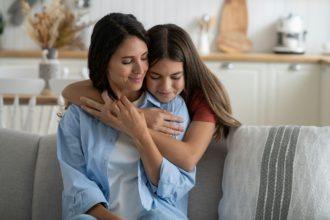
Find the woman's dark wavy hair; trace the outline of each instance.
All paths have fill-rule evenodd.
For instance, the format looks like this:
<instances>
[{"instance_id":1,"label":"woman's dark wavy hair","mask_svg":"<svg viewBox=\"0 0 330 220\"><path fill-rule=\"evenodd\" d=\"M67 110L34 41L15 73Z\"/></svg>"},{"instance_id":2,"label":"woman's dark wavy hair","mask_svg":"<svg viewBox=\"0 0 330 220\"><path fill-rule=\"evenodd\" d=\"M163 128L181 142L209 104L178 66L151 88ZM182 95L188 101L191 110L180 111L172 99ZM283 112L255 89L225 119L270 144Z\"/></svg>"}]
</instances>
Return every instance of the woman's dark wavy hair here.
<instances>
[{"instance_id":1,"label":"woman's dark wavy hair","mask_svg":"<svg viewBox=\"0 0 330 220\"><path fill-rule=\"evenodd\" d=\"M176 61L183 62L185 82L185 88L182 95L186 102L189 108L192 99L196 93L196 91L200 91L205 98L207 103L216 116L216 130L214 136L219 139L228 135L230 127L236 127L240 126L240 122L233 117L230 101L226 89L216 76L209 70L201 59L188 33L177 25L171 24L166 24L164 25L157 25L148 30L150 42L148 57L150 67L163 58L167 58Z\"/></svg>"},{"instance_id":2,"label":"woman's dark wavy hair","mask_svg":"<svg viewBox=\"0 0 330 220\"><path fill-rule=\"evenodd\" d=\"M121 44L127 37L132 36L136 36L147 44L148 47L149 43L149 39L147 35L146 31L141 23L134 16L130 14L115 13L111 13L106 15L97 22L94 27L91 38L91 43L89 48L88 57L88 66L90 74L89 73L90 78L93 83L94 87L101 91L107 90L110 94L116 98L108 82L107 75L108 64L112 56Z\"/></svg>"}]
</instances>

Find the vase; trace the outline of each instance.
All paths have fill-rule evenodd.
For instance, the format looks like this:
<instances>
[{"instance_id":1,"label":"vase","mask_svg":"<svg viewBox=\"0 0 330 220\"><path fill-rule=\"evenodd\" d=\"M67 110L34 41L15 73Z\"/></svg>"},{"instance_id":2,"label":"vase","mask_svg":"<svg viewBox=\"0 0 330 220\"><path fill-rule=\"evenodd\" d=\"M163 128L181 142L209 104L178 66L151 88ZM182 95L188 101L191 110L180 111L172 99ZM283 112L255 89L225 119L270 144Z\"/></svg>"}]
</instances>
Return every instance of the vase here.
<instances>
[{"instance_id":1,"label":"vase","mask_svg":"<svg viewBox=\"0 0 330 220\"><path fill-rule=\"evenodd\" d=\"M39 64L39 78L41 78L45 80L45 87L41 94L44 95L53 95L53 93L50 88L49 84L49 80L53 78L59 78L61 69L59 60L57 58L57 51L54 47L49 49L44 49L42 52L42 59Z\"/></svg>"},{"instance_id":2,"label":"vase","mask_svg":"<svg viewBox=\"0 0 330 220\"><path fill-rule=\"evenodd\" d=\"M207 32L203 30L202 29L199 41L198 50L201 55L208 55L210 52L210 48L209 37L208 32Z\"/></svg>"}]
</instances>

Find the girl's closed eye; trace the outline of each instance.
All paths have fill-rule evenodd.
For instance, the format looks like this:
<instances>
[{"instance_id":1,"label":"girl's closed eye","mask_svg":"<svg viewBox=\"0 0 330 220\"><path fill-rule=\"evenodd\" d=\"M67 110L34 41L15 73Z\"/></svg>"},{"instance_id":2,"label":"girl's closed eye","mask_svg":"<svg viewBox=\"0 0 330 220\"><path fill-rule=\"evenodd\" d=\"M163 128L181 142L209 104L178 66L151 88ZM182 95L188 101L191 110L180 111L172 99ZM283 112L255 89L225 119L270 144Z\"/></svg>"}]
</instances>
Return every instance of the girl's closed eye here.
<instances>
[{"instance_id":1,"label":"girl's closed eye","mask_svg":"<svg viewBox=\"0 0 330 220\"><path fill-rule=\"evenodd\" d=\"M160 75L158 74L152 73L148 73L150 74L150 78L154 80L160 79Z\"/></svg>"},{"instance_id":2,"label":"girl's closed eye","mask_svg":"<svg viewBox=\"0 0 330 220\"><path fill-rule=\"evenodd\" d=\"M183 75L183 73L177 73L172 75L171 74L171 79L174 80L180 80Z\"/></svg>"}]
</instances>

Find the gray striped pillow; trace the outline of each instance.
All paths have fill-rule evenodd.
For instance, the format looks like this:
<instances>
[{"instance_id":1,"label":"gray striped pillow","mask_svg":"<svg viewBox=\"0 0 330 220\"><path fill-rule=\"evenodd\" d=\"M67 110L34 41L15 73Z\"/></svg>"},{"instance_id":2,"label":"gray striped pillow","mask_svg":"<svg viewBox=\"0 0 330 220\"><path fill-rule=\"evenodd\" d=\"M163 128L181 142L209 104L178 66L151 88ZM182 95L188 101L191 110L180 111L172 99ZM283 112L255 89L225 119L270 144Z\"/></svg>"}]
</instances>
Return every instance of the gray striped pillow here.
<instances>
[{"instance_id":1,"label":"gray striped pillow","mask_svg":"<svg viewBox=\"0 0 330 220\"><path fill-rule=\"evenodd\" d=\"M320 127L304 126L300 127L288 126L242 126L230 134L227 140L228 153L225 161L222 188L223 195L218 208L220 220L277 220L292 219L307 220L330 219L330 127Z\"/></svg>"}]
</instances>

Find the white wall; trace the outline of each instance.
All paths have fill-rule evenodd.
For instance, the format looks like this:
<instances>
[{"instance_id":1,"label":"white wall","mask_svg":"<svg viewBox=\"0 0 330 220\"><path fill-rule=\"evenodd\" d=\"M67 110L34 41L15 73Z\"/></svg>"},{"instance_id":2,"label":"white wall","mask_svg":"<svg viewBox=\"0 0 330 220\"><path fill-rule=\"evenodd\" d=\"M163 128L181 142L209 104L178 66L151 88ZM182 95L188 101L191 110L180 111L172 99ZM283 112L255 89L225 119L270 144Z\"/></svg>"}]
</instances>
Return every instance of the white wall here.
<instances>
[{"instance_id":1,"label":"white wall","mask_svg":"<svg viewBox=\"0 0 330 220\"><path fill-rule=\"evenodd\" d=\"M307 53L321 53L321 44L327 41L330 42L330 0L246 0L248 5L249 21L249 28L248 35L253 43L253 52L271 52L276 42L276 22L280 17L285 16L291 12L304 18L308 30L306 48ZM219 17L220 12L223 0L91 0L91 7L90 14L91 18L97 19L109 12L117 12L132 13L148 28L156 24L163 23L175 23L186 29L191 35L194 41L197 42L199 30L197 23L197 19L201 17L205 13ZM34 49L38 47L27 36L24 30L23 26L15 27L7 25L3 39L3 45L4 49ZM0 9L4 14L10 5L14 0L0 0ZM210 37L213 39L216 37L216 27Z\"/></svg>"}]
</instances>

